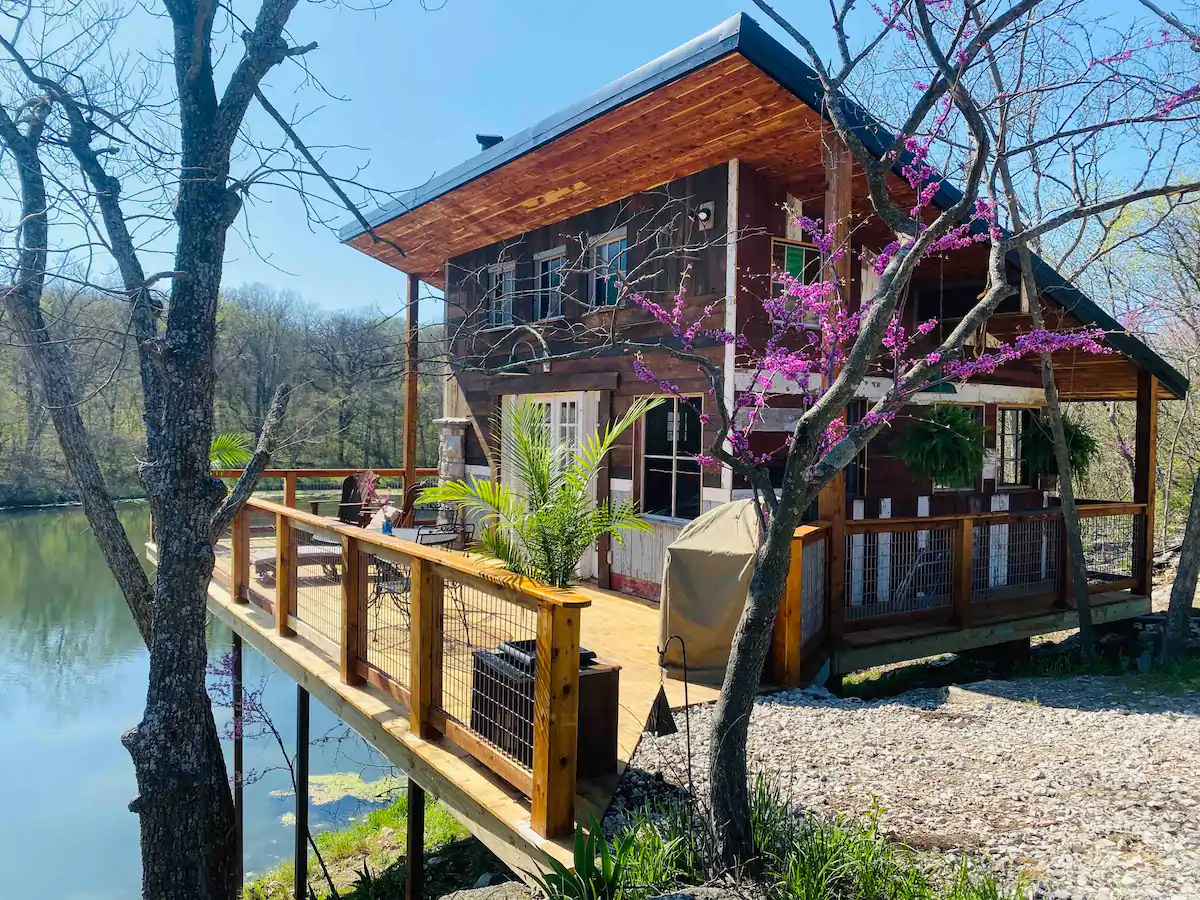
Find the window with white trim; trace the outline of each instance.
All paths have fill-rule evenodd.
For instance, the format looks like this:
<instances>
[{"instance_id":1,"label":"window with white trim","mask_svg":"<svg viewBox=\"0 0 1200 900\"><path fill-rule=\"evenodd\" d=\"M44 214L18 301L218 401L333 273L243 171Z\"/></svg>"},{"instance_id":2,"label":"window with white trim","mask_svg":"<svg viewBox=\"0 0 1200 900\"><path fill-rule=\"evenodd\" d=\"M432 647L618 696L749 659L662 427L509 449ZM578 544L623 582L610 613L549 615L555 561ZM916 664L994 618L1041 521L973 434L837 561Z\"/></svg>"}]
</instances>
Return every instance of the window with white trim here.
<instances>
[{"instance_id":1,"label":"window with white trim","mask_svg":"<svg viewBox=\"0 0 1200 900\"><path fill-rule=\"evenodd\" d=\"M806 285L817 283L822 279L823 266L820 252L814 245L772 237L772 277L771 296L776 299L784 294L784 285L777 279L781 275L788 275ZM814 316L806 315L804 325L815 327L819 324Z\"/></svg>"},{"instance_id":2,"label":"window with white trim","mask_svg":"<svg viewBox=\"0 0 1200 900\"><path fill-rule=\"evenodd\" d=\"M625 229L620 230L592 239L590 246L589 301L593 307L614 306L617 302L620 290L619 285L627 277L627 242Z\"/></svg>"},{"instance_id":3,"label":"window with white trim","mask_svg":"<svg viewBox=\"0 0 1200 900\"><path fill-rule=\"evenodd\" d=\"M1030 482L1028 470L1023 458L1023 442L1026 431L1030 424L1031 412L1028 408L1010 407L998 407L997 412L996 439L997 451L997 466L996 473L998 486L1007 487L1017 487L1028 486Z\"/></svg>"},{"instance_id":4,"label":"window with white trim","mask_svg":"<svg viewBox=\"0 0 1200 900\"><path fill-rule=\"evenodd\" d=\"M499 327L511 325L513 321L513 301L515 294L515 262L504 262L489 267L490 285L485 299L489 327Z\"/></svg>"},{"instance_id":5,"label":"window with white trim","mask_svg":"<svg viewBox=\"0 0 1200 900\"><path fill-rule=\"evenodd\" d=\"M701 397L669 398L648 412L643 419L642 511L647 514L689 519L699 516L701 511L702 477L697 457L702 448Z\"/></svg>"},{"instance_id":6,"label":"window with white trim","mask_svg":"<svg viewBox=\"0 0 1200 900\"><path fill-rule=\"evenodd\" d=\"M563 303L562 284L565 260L565 247L551 252L535 256L536 277L535 318L541 322L563 316Z\"/></svg>"}]
</instances>

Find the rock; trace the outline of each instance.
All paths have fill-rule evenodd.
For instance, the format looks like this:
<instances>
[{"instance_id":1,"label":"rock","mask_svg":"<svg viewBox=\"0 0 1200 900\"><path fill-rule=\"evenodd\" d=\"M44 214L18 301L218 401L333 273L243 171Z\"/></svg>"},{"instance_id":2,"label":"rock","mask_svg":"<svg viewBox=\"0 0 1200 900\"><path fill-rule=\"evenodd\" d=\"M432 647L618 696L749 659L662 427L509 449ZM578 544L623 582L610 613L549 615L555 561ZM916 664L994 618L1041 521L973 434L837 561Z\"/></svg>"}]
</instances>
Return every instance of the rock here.
<instances>
[{"instance_id":1,"label":"rock","mask_svg":"<svg viewBox=\"0 0 1200 900\"><path fill-rule=\"evenodd\" d=\"M473 887L477 889L483 888L489 886L493 877L493 873L482 873L476 881Z\"/></svg>"},{"instance_id":2,"label":"rock","mask_svg":"<svg viewBox=\"0 0 1200 900\"><path fill-rule=\"evenodd\" d=\"M443 896L442 900L534 900L541 895L535 893L533 889L519 881L507 881L483 887L456 891Z\"/></svg>"},{"instance_id":3,"label":"rock","mask_svg":"<svg viewBox=\"0 0 1200 900\"><path fill-rule=\"evenodd\" d=\"M698 886L652 898L652 900L731 900L731 898L744 898L744 893L732 888L709 886Z\"/></svg>"}]
</instances>

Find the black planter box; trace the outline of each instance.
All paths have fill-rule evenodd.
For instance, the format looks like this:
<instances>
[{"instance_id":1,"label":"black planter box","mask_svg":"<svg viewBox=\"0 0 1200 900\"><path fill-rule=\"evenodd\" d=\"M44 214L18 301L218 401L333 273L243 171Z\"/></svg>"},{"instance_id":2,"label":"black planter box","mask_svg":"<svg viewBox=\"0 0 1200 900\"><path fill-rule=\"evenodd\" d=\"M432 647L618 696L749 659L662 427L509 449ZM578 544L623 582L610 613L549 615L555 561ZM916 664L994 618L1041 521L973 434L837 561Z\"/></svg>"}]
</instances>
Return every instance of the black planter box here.
<instances>
[{"instance_id":1,"label":"black planter box","mask_svg":"<svg viewBox=\"0 0 1200 900\"><path fill-rule=\"evenodd\" d=\"M472 694L470 728L528 769L533 765L533 722L536 640L502 642L496 650L481 649L473 652ZM580 648L578 778L590 778L616 773L619 667L597 663L595 652Z\"/></svg>"}]
</instances>

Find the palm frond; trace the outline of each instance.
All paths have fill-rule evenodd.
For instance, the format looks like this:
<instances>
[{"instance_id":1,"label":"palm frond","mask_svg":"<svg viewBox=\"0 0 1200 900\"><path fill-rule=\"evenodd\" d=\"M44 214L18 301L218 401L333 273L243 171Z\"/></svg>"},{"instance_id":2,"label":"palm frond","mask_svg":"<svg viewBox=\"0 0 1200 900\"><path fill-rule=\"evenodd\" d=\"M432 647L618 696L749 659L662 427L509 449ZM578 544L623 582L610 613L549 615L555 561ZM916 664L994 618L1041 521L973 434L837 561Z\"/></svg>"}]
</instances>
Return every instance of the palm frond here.
<instances>
[{"instance_id":1,"label":"palm frond","mask_svg":"<svg viewBox=\"0 0 1200 900\"><path fill-rule=\"evenodd\" d=\"M482 519L480 546L510 570L561 588L572 582L580 560L603 534L608 534L621 543L623 530L649 530L632 501L593 503L590 489L597 473L619 437L662 399L643 397L634 401L624 415L604 429L603 433L583 436L577 449L554 440L544 404L520 400L504 409L504 421L496 423L500 458L511 470L518 490L497 482L471 478L427 489L420 494L420 502L449 502L459 504Z\"/></svg>"},{"instance_id":2,"label":"palm frond","mask_svg":"<svg viewBox=\"0 0 1200 900\"><path fill-rule=\"evenodd\" d=\"M210 467L214 469L231 469L240 468L246 465L252 457L250 440L247 436L235 433L219 433L213 436L210 446Z\"/></svg>"}]
</instances>

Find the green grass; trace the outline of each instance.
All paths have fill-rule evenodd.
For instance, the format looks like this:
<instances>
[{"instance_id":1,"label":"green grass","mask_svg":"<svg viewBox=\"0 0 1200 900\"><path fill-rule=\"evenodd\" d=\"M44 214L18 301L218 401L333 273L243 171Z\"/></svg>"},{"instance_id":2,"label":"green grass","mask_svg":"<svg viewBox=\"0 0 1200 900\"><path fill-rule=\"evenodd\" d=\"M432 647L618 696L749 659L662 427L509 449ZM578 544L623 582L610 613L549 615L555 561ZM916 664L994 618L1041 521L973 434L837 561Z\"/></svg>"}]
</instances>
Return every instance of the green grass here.
<instances>
[{"instance_id":1,"label":"green grass","mask_svg":"<svg viewBox=\"0 0 1200 900\"><path fill-rule=\"evenodd\" d=\"M322 858L340 885L351 884L365 863L371 873L386 881L395 881L402 886L403 866L402 854L407 823L407 797L401 796L387 806L372 810L343 829L318 833L313 837ZM426 802L425 821L425 843L427 855L469 837L469 833L446 809L430 799ZM243 900L280 900L290 896L294 876L294 864L288 861L247 884L243 892ZM315 856L309 852L309 882L324 897L328 889ZM339 893L347 900L355 895L339 888ZM388 838L385 829L391 829L394 840Z\"/></svg>"},{"instance_id":2,"label":"green grass","mask_svg":"<svg viewBox=\"0 0 1200 900\"><path fill-rule=\"evenodd\" d=\"M860 819L807 816L792 808L772 784L760 777L753 789L751 825L757 856L746 868L746 875L756 883L752 892L771 900L1020 900L1024 895L1024 882L1006 883L981 865L962 862L949 870L941 857L913 850L888 838L881 829L879 809ZM712 844L699 813L694 819L684 801L675 800L644 808L617 838L635 835L614 900L641 900L709 881L720 874L713 864Z\"/></svg>"}]
</instances>

